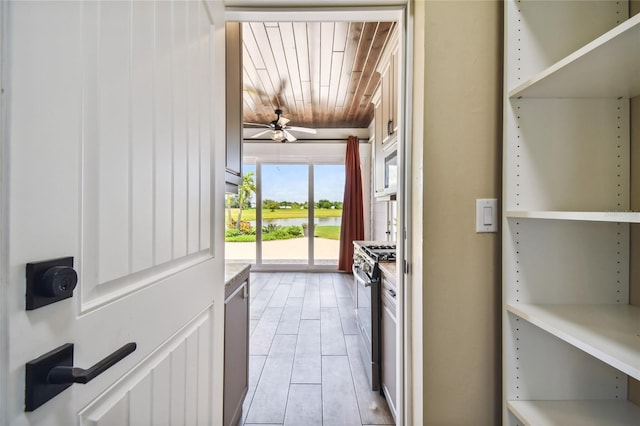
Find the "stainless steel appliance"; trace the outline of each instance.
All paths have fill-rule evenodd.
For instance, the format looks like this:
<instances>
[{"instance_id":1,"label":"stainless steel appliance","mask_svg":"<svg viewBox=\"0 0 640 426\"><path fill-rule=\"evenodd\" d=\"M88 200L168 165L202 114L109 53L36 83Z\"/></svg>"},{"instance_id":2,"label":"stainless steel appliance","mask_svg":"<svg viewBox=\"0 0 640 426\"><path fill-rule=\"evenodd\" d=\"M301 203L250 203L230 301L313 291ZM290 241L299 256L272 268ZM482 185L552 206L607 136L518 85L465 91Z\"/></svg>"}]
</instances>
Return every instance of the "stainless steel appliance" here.
<instances>
[{"instance_id":1,"label":"stainless steel appliance","mask_svg":"<svg viewBox=\"0 0 640 426\"><path fill-rule=\"evenodd\" d=\"M384 162L384 186L385 192L387 191L395 193L397 189L397 172L398 168L397 161L397 150L394 150L385 157Z\"/></svg>"},{"instance_id":2,"label":"stainless steel appliance","mask_svg":"<svg viewBox=\"0 0 640 426\"><path fill-rule=\"evenodd\" d=\"M394 243L384 242L377 242L355 241L354 246L354 261L352 269L356 285L356 319L358 324L360 339L360 351L366 370L372 390L379 390L380 382L380 336L381 298L380 294L381 280L381 275L378 262L396 262L396 248Z\"/></svg>"}]
</instances>

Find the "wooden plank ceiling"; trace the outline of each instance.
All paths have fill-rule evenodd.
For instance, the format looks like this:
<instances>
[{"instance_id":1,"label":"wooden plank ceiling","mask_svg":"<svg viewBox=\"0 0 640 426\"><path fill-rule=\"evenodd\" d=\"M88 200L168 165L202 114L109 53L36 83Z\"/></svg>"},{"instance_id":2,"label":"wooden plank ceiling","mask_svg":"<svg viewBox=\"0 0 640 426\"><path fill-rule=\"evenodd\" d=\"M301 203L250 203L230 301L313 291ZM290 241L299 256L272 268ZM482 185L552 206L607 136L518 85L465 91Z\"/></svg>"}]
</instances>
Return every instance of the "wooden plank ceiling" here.
<instances>
[{"instance_id":1,"label":"wooden plank ceiling","mask_svg":"<svg viewBox=\"0 0 640 426\"><path fill-rule=\"evenodd\" d=\"M396 22L253 22L242 24L243 54L243 122L267 123L275 119L274 109L279 108L283 110L283 116L290 120L289 126L320 128L358 128L367 127L373 118L373 107L371 97L381 77L375 70L388 39Z\"/></svg>"}]
</instances>

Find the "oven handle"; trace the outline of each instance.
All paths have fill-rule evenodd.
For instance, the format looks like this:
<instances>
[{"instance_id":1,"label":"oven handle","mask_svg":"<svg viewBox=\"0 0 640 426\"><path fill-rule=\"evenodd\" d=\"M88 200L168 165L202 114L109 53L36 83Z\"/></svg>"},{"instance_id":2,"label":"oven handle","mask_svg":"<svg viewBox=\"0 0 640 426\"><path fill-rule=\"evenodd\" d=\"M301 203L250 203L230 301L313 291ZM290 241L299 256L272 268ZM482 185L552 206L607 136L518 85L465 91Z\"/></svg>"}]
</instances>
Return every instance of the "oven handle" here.
<instances>
[{"instance_id":1,"label":"oven handle","mask_svg":"<svg viewBox=\"0 0 640 426\"><path fill-rule=\"evenodd\" d=\"M357 281L363 285L364 287L368 287L372 285L370 280L364 280L357 271L360 269L358 265L353 264L352 266L352 270L353 274Z\"/></svg>"}]
</instances>

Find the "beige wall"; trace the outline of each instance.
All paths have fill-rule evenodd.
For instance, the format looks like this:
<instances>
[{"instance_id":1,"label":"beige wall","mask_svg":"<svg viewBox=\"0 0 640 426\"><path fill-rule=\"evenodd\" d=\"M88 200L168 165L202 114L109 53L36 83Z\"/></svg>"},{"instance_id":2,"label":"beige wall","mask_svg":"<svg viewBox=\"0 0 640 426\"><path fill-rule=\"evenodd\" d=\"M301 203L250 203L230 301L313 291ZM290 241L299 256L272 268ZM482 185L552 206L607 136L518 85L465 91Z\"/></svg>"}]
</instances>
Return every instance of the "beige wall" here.
<instances>
[{"instance_id":1,"label":"beige wall","mask_svg":"<svg viewBox=\"0 0 640 426\"><path fill-rule=\"evenodd\" d=\"M420 253L420 265L414 265L415 285L422 285L422 337L423 411L413 419L414 424L437 425L494 425L500 423L501 403L500 311L501 307L500 234L476 234L475 229L475 198L501 198L502 78L502 6L500 2L488 1L431 1L415 3L416 44L414 78L419 81L414 88L414 156L421 155L422 164L413 164L414 178L421 176L422 180L413 191L422 190L414 200L413 212L422 212L420 218L414 218L414 228L421 230L422 240L416 238L414 254ZM419 69L424 58L424 70Z\"/></svg>"}]
</instances>

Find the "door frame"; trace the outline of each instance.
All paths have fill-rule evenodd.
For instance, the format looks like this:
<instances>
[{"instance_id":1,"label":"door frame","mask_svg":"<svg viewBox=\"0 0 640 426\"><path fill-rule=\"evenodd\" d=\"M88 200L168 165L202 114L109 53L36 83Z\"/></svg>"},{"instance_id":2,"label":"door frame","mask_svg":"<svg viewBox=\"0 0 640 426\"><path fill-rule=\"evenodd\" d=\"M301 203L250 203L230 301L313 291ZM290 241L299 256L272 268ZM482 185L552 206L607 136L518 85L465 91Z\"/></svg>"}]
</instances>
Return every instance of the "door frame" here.
<instances>
[{"instance_id":1,"label":"door frame","mask_svg":"<svg viewBox=\"0 0 640 426\"><path fill-rule=\"evenodd\" d=\"M225 8L225 21L259 21L295 21L299 22L328 21L398 21L401 46L400 50L401 56L400 66L401 72L399 107L401 119L400 131L398 144L399 172L402 177L398 182L398 230L397 255L400 266L397 276L399 303L397 312L400 334L397 344L398 362L398 379L397 424L413 424L413 413L422 411L422 401L414 400L413 389L421 388L422 376L413 379L413 365L415 361L418 373L422 371L421 364L423 360L412 360L413 346L422 346L421 336L413 336L411 303L422 303L411 299L411 283L422 284L411 276L410 267L412 236L410 228L411 218L411 159L412 145L411 106L413 101L409 83L413 77L413 62L411 53L413 48L413 33L412 2L408 0L389 0L382 2L371 0L341 0L309 1L302 6L300 2L293 0L271 0L267 6L264 2L227 0Z\"/></svg>"},{"instance_id":2,"label":"door frame","mask_svg":"<svg viewBox=\"0 0 640 426\"><path fill-rule=\"evenodd\" d=\"M8 372L8 341L9 331L6 305L9 281L7 271L9 247L8 242L8 187L9 165L7 159L7 138L5 134L6 124L6 97L4 91L5 83L4 79L5 57L5 37L7 0L2 0L0 4L0 424L8 424L6 404L8 392L6 376Z\"/></svg>"},{"instance_id":3,"label":"door frame","mask_svg":"<svg viewBox=\"0 0 640 426\"><path fill-rule=\"evenodd\" d=\"M333 17L337 11L361 13L364 11L394 11L400 15L405 38L402 51L402 63L404 76L403 99L399 106L402 112L402 128L404 132L404 144L401 144L400 168L403 179L399 181L398 212L400 233L404 235L403 243L398 245L398 257L401 261L408 262L411 257L410 249L412 239L410 230L411 218L411 169L410 164L412 140L412 128L410 119L412 112L412 93L407 89L413 77L413 58L407 53L413 50L413 32L412 3L408 0L387 1L382 5L371 0L366 2L326 0L315 4L324 8L314 10L327 12ZM8 253L8 174L6 124L6 96L0 88L0 160L0 423L7 424L5 402L8 391L5 380L8 369L8 328L6 301L6 294L9 283L7 275ZM412 383L412 364L411 360L412 346L423 344L420 338L411 343L411 290L408 284L412 279L407 262L400 275L400 299L405 303L400 307L398 316L402 323L403 338L400 340L402 381L398 404L399 424L412 424L412 412L422 406L422 401L411 401L411 389L420 387L419 383ZM252 13L265 13L264 5L254 4L250 2L236 3L230 0L225 7L226 20L236 20L238 16L245 16ZM8 0L0 0L0 87L4 87L4 71L6 58L5 35ZM213 242L216 252L222 251L225 238L218 235ZM218 218L214 219L214 225L224 226L224 211L219 209ZM219 100L213 106L215 111L224 114L224 102ZM297 8L296 11L303 14L313 9L313 1L303 8ZM273 1L269 3L284 6L297 2L284 0L279 2ZM421 376L413 379L419 382L423 381ZM421 364L421 359L413 361ZM268 11L275 12L272 6Z\"/></svg>"}]
</instances>

